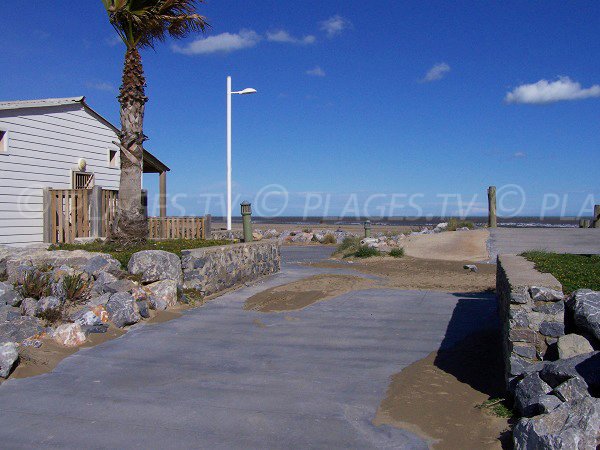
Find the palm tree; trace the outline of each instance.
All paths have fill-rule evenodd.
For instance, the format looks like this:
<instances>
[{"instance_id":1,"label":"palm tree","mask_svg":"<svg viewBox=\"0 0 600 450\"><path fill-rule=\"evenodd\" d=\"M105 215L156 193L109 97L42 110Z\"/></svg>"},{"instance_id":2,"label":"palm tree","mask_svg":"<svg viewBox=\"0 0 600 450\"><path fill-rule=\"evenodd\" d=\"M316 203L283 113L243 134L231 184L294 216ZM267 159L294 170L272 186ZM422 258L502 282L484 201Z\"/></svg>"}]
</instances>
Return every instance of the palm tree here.
<instances>
[{"instance_id":1,"label":"palm tree","mask_svg":"<svg viewBox=\"0 0 600 450\"><path fill-rule=\"evenodd\" d=\"M164 41L168 36L181 38L193 32L203 32L208 25L204 17L196 13L197 4L204 0L102 0L108 14L109 21L125 44L126 50L122 81L119 94L121 129L119 135L119 141L121 166L118 209L115 220L109 233L109 240L124 245L134 244L147 240L148 228L141 201L141 186L143 151L143 143L147 138L143 132L143 124L145 105L148 99L145 95L146 85L139 48L154 48L154 43Z\"/></svg>"}]
</instances>

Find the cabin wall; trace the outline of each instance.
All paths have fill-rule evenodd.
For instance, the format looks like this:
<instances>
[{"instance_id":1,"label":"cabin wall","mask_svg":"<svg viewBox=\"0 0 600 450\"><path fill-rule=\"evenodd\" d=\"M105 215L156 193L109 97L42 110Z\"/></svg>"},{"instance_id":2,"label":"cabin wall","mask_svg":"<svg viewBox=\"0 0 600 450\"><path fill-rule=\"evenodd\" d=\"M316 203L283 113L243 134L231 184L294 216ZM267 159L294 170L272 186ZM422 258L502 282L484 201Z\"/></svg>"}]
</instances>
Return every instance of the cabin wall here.
<instances>
[{"instance_id":1,"label":"cabin wall","mask_svg":"<svg viewBox=\"0 0 600 450\"><path fill-rule=\"evenodd\" d=\"M8 132L7 152L0 151L0 244L11 245L26 245L43 241L43 210L42 187L50 187L60 189L71 189L71 170L76 170L80 157L87 161L87 172L95 173L95 185L110 189L118 189L120 172L118 157L115 167L110 167L109 150L119 150L112 142L119 140L112 129L85 109L82 105L68 105L43 108L28 108L17 110L0 111L0 130Z\"/></svg>"}]
</instances>

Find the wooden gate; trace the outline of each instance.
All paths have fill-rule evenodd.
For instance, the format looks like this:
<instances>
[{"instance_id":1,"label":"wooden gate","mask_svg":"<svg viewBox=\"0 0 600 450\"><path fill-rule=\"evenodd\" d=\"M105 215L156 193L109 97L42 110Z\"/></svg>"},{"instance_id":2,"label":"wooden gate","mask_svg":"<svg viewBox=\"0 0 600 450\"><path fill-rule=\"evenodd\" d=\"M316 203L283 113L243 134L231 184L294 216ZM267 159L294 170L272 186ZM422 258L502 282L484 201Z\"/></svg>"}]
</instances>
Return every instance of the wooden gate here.
<instances>
[{"instance_id":1,"label":"wooden gate","mask_svg":"<svg viewBox=\"0 0 600 450\"><path fill-rule=\"evenodd\" d=\"M51 243L72 243L76 237L90 237L89 206L89 190L85 189L68 189L64 190L50 190L51 210Z\"/></svg>"},{"instance_id":2,"label":"wooden gate","mask_svg":"<svg viewBox=\"0 0 600 450\"><path fill-rule=\"evenodd\" d=\"M202 217L148 217L149 227L149 239L205 239L206 233L205 219Z\"/></svg>"},{"instance_id":3,"label":"wooden gate","mask_svg":"<svg viewBox=\"0 0 600 450\"><path fill-rule=\"evenodd\" d=\"M110 190L102 190L102 219L101 217L102 225L101 236L107 236L109 230L116 215L117 207L118 191Z\"/></svg>"}]
</instances>

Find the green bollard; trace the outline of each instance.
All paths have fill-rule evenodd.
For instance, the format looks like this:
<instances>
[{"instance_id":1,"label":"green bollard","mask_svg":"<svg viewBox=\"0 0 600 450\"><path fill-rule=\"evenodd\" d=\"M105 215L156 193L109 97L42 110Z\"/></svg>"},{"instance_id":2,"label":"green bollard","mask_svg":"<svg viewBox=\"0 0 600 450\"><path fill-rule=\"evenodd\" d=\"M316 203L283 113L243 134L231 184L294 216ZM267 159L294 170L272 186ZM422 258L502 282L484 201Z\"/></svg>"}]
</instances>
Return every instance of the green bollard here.
<instances>
[{"instance_id":1,"label":"green bollard","mask_svg":"<svg viewBox=\"0 0 600 450\"><path fill-rule=\"evenodd\" d=\"M245 201L241 203L241 212L243 224L243 234L244 242L252 242L253 238L252 236L251 213L252 215L251 208L251 204Z\"/></svg>"},{"instance_id":2,"label":"green bollard","mask_svg":"<svg viewBox=\"0 0 600 450\"><path fill-rule=\"evenodd\" d=\"M370 238L371 236L371 224L370 220L368 220L364 222L364 232L365 238Z\"/></svg>"}]
</instances>

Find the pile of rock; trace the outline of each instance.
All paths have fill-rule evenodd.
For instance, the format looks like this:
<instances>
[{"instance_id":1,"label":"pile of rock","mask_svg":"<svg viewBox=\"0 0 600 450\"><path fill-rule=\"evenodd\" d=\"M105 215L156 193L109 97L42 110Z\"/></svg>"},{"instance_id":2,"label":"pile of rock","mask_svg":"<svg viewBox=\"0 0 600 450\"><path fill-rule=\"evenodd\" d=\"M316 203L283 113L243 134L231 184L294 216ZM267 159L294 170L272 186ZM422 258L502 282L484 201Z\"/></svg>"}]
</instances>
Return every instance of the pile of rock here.
<instances>
[{"instance_id":1,"label":"pile of rock","mask_svg":"<svg viewBox=\"0 0 600 450\"><path fill-rule=\"evenodd\" d=\"M556 343L558 360L552 361L544 361L527 367L525 372L515 384L514 395L516 409L522 417L514 428L514 443L516 449L596 449L600 439L600 352L593 350L600 348L600 293L588 290L579 290L569 297L553 301L554 310L564 311L566 326L568 334L560 333ZM559 294L552 293L553 298Z\"/></svg>"},{"instance_id":2,"label":"pile of rock","mask_svg":"<svg viewBox=\"0 0 600 450\"><path fill-rule=\"evenodd\" d=\"M83 344L91 333L105 333L110 325L121 328L135 324L151 315L150 310L164 310L185 299L181 291L183 280L181 260L177 255L159 250L148 250L135 253L131 258L126 271L122 269L120 263L110 255L80 251L49 251L42 249L15 249L2 247L0 251L0 277L6 281L0 283L0 377L6 377L17 363L19 346L41 346L43 338L52 338L61 345L73 347ZM73 284L78 298L73 297Z\"/></svg>"}]
</instances>

